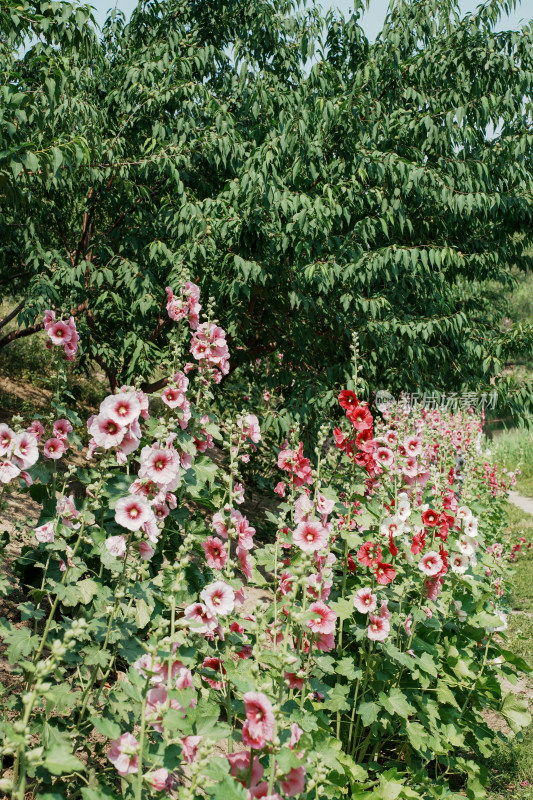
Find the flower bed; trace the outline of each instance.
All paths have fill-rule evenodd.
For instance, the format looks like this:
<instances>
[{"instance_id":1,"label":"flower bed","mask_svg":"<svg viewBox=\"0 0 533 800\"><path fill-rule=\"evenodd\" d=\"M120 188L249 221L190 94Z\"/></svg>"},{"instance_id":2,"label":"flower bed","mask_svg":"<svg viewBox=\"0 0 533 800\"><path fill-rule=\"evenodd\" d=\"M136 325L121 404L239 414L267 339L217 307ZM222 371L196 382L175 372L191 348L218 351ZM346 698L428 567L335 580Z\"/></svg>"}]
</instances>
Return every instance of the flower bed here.
<instances>
[{"instance_id":1,"label":"flower bed","mask_svg":"<svg viewBox=\"0 0 533 800\"><path fill-rule=\"evenodd\" d=\"M258 419L245 410L233 419L215 420L209 410L217 382L228 372L230 357L223 330L210 320L200 323L199 292L190 282L176 295L168 288L168 313L176 323L176 342L158 400L150 399L136 386L125 386L105 399L88 424L87 466L69 465L69 451L81 442L78 416L63 406L59 386L49 418L0 426L0 478L4 491L28 492L42 507L32 544L24 546L4 593L15 599L22 626L3 618L1 632L15 679L2 727L3 790L19 800L32 788L42 798L195 797L231 798L445 797L464 784L470 797L483 796L484 767L495 735L484 721L484 709L499 710L515 733L530 721L525 703L513 695L502 696L499 678L530 667L505 647L505 592L515 555L501 540L506 485L484 455L481 420L469 410L451 415L425 408L418 415L396 406L377 416L348 389L338 398L346 419L332 431L323 427L311 461L295 431L277 454L278 513L266 512L263 542L240 509L245 498L242 470L262 442ZM50 312L45 321L51 342L73 359L77 345L74 322L62 323ZM226 454L223 465L209 457L216 441Z\"/></svg>"}]
</instances>

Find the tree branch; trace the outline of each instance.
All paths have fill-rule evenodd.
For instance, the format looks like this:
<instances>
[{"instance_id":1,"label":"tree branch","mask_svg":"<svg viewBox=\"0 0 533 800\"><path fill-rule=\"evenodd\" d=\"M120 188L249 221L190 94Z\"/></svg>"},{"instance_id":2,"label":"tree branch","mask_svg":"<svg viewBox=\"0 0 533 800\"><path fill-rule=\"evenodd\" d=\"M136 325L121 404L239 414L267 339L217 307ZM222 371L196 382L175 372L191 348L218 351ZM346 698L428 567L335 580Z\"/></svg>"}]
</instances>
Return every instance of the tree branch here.
<instances>
[{"instance_id":1,"label":"tree branch","mask_svg":"<svg viewBox=\"0 0 533 800\"><path fill-rule=\"evenodd\" d=\"M26 301L22 300L17 307L2 320L0 322L0 328L2 328L7 324L22 310L24 306Z\"/></svg>"}]
</instances>

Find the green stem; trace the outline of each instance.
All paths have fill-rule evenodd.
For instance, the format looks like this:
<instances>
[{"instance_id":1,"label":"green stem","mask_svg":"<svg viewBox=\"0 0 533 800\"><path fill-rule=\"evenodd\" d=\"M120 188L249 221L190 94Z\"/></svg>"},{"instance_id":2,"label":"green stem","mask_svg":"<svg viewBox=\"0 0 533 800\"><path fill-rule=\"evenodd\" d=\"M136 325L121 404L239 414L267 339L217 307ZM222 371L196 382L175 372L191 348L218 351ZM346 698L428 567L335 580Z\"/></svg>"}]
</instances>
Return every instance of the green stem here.
<instances>
[{"instance_id":1,"label":"green stem","mask_svg":"<svg viewBox=\"0 0 533 800\"><path fill-rule=\"evenodd\" d=\"M147 697L147 689L144 690L141 711L141 724L139 746L138 769L135 793L135 800L142 800L143 763L143 754L146 725L146 718L145 720Z\"/></svg>"},{"instance_id":2,"label":"green stem","mask_svg":"<svg viewBox=\"0 0 533 800\"><path fill-rule=\"evenodd\" d=\"M36 664L40 658L44 649L50 629L59 601L57 594L52 605L45 627L38 650L33 659L33 664ZM83 535L85 523L83 521L82 523L79 534L72 553L71 558L75 556ZM60 585L64 585L68 574L68 567L64 572L61 580Z\"/></svg>"}]
</instances>

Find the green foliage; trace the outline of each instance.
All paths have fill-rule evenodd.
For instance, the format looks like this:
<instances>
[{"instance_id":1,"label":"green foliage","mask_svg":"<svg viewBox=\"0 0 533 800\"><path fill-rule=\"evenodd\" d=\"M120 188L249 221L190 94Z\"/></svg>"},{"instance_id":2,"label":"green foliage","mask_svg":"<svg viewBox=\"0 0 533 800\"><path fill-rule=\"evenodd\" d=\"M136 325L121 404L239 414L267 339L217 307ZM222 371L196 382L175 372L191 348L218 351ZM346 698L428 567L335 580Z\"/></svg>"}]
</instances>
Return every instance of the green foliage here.
<instances>
[{"instance_id":1,"label":"green foliage","mask_svg":"<svg viewBox=\"0 0 533 800\"><path fill-rule=\"evenodd\" d=\"M137 6L128 25L119 10L111 12L99 39L88 7L28 0L8 0L0 13L0 257L2 282L26 301L18 316L19 329L0 340L0 346L38 327L42 310L52 305L77 314L85 360L97 360L113 386L140 372L151 381L172 334L164 307L164 288L190 277L219 302L221 325L228 331L236 388L253 374L255 358L272 354L264 386L277 387L291 413L302 418L331 403L336 388L349 376L351 333L357 331L366 392L387 387L392 390L477 389L499 375L507 357L532 346L531 325L500 331L501 308L487 299L485 285L510 286L510 266L529 270L532 260L525 249L531 227L531 136L532 31L494 33L503 0L492 0L461 20L456 0L395 0L377 42L370 44L359 24L362 1L347 19L335 12L322 19L314 6L302 9L294 0L150 0ZM500 402L516 412L531 406L531 386L500 380Z\"/></svg>"}]
</instances>

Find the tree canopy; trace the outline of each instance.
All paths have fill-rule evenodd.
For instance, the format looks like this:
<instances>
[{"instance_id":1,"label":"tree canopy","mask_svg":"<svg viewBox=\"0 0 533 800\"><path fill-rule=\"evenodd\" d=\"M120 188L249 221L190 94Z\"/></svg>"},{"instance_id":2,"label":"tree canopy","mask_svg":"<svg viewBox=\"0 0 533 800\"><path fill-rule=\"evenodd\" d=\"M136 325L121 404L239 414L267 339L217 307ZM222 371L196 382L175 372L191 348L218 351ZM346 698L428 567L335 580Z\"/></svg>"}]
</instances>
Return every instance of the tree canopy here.
<instances>
[{"instance_id":1,"label":"tree canopy","mask_svg":"<svg viewBox=\"0 0 533 800\"><path fill-rule=\"evenodd\" d=\"M533 346L533 331L526 326L502 327L502 290L512 284L512 269L531 269L532 181L532 130L533 24L517 32L494 32L499 16L513 1L491 0L463 18L456 0L393 0L381 34L371 44L359 23L364 4L357 0L349 17L290 0L149 0L139 3L127 24L120 11L112 11L100 33L86 5L8 0L0 12L0 282L19 298L18 329L0 338L0 346L42 327L42 311L50 305L77 316L84 361L98 361L113 386L140 373L150 382L174 332L165 310L165 288L191 279L215 299L217 317L228 333L234 373L226 382L245 376L257 358L271 355L268 381L282 390L295 414L326 403L350 375L352 334L358 334L360 375L368 393L377 389L462 391L497 384L511 411L531 407L531 386L518 387L500 373L509 354Z\"/></svg>"}]
</instances>

